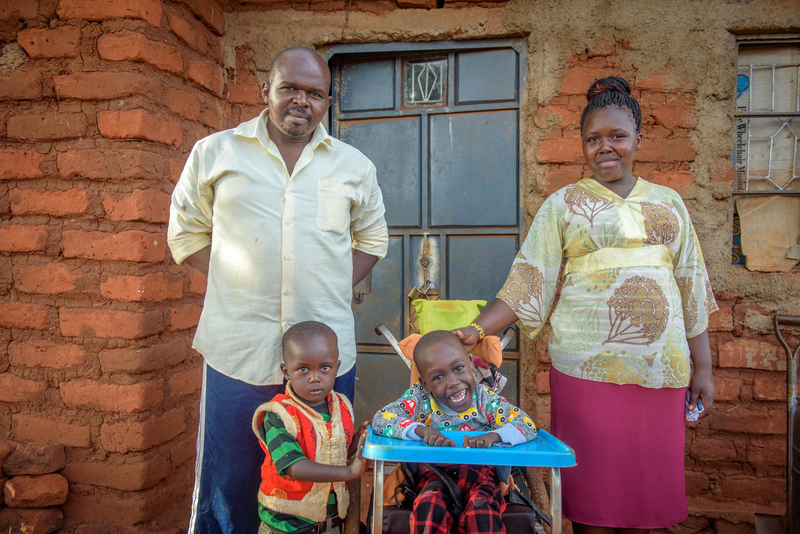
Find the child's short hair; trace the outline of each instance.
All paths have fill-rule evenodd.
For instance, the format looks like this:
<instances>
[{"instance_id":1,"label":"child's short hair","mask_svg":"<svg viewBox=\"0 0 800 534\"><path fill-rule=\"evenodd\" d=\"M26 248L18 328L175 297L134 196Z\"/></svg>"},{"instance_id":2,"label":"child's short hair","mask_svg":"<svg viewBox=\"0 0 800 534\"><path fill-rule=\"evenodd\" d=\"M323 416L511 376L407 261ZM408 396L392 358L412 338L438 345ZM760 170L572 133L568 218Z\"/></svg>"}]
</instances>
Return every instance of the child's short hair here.
<instances>
[{"instance_id":1,"label":"child's short hair","mask_svg":"<svg viewBox=\"0 0 800 534\"><path fill-rule=\"evenodd\" d=\"M304 339L316 337L327 337L333 340L334 343L338 343L338 338L335 332L327 325L321 322L315 321L304 321L291 326L284 334L282 340L282 350L285 355L289 344Z\"/></svg>"},{"instance_id":2,"label":"child's short hair","mask_svg":"<svg viewBox=\"0 0 800 534\"><path fill-rule=\"evenodd\" d=\"M415 364L417 363L417 359L430 348L441 343L454 343L459 346L463 346L460 340L453 332L446 330L436 330L427 333L421 337L414 348L413 357Z\"/></svg>"},{"instance_id":3,"label":"child's short hair","mask_svg":"<svg viewBox=\"0 0 800 534\"><path fill-rule=\"evenodd\" d=\"M610 106L616 106L629 111L635 123L637 133L641 130L642 119L640 106L637 100L631 96L631 86L626 80L620 77L608 77L595 80L587 92L586 96L587 100L587 104L583 110L581 117L581 130L582 132L586 117L594 110Z\"/></svg>"}]
</instances>

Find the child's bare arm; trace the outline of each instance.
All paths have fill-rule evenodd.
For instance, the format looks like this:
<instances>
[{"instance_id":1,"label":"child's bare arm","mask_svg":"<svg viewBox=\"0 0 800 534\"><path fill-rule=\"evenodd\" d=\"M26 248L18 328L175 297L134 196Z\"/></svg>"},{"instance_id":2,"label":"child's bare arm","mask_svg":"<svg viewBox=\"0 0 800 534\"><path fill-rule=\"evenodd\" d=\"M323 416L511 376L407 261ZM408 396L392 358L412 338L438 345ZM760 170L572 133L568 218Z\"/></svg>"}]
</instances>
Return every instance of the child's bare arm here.
<instances>
[{"instance_id":1,"label":"child's bare arm","mask_svg":"<svg viewBox=\"0 0 800 534\"><path fill-rule=\"evenodd\" d=\"M473 436L464 435L463 446L466 448L488 448L494 444L502 441L501 437L496 432L488 432L484 434Z\"/></svg>"},{"instance_id":2,"label":"child's bare arm","mask_svg":"<svg viewBox=\"0 0 800 534\"><path fill-rule=\"evenodd\" d=\"M689 408L692 409L696 408L698 398L702 397L704 407L704 411L700 414L699 419L706 417L710 412L714 402L715 396L715 390L712 372L712 362L707 329L700 334L687 340L690 348L690 354L694 368L690 384L690 393Z\"/></svg>"},{"instance_id":3,"label":"child's bare arm","mask_svg":"<svg viewBox=\"0 0 800 534\"><path fill-rule=\"evenodd\" d=\"M362 456L363 445L366 438L366 434L362 433L357 445L356 454L350 465L344 466L336 466L324 464L307 459L301 459L289 466L286 470L286 474L295 479L310 482L329 482L350 481L361 477L365 472L367 465L367 460Z\"/></svg>"},{"instance_id":4,"label":"child's bare arm","mask_svg":"<svg viewBox=\"0 0 800 534\"><path fill-rule=\"evenodd\" d=\"M361 436L365 434L367 428L371 422L369 421L364 421L356 430L352 439L350 445L348 449L348 458L353 456L357 452L359 444L361 443Z\"/></svg>"},{"instance_id":5,"label":"child's bare arm","mask_svg":"<svg viewBox=\"0 0 800 534\"><path fill-rule=\"evenodd\" d=\"M433 446L451 447L456 446L454 442L445 436L439 431L430 427L424 426L416 426L413 431L422 438L426 445Z\"/></svg>"}]
</instances>

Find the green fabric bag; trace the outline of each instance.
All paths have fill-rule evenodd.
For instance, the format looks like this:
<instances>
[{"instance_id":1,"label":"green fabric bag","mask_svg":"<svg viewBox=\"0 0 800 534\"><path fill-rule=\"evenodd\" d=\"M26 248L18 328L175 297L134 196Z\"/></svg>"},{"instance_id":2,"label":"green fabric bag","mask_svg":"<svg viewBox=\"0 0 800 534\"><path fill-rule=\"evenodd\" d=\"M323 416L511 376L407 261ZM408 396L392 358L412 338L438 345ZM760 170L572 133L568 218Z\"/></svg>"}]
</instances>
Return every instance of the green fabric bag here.
<instances>
[{"instance_id":1,"label":"green fabric bag","mask_svg":"<svg viewBox=\"0 0 800 534\"><path fill-rule=\"evenodd\" d=\"M416 311L419 329L419 333L424 335L429 332L437 330L450 330L467 326L471 322L478 317L482 308L486 306L486 300L436 300L416 299L411 302Z\"/></svg>"}]
</instances>

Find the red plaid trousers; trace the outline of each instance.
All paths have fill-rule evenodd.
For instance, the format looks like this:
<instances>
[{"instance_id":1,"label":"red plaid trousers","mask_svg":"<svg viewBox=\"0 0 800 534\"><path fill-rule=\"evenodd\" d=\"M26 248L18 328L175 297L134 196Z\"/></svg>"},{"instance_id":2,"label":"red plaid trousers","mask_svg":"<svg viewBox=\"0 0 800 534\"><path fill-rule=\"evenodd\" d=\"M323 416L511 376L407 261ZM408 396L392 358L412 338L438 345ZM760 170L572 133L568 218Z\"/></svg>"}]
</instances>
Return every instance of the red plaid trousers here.
<instances>
[{"instance_id":1,"label":"red plaid trousers","mask_svg":"<svg viewBox=\"0 0 800 534\"><path fill-rule=\"evenodd\" d=\"M505 534L505 528L501 517L506 505L499 488L494 468L486 466L468 465L440 466L456 483L463 495L465 508L458 519L459 531L463 534ZM445 488L435 488L421 489L429 482L440 478L432 471L428 471L421 475L416 490L420 492L414 503L410 523L411 534L450 534L454 519L447 509L447 501L451 497Z\"/></svg>"}]
</instances>

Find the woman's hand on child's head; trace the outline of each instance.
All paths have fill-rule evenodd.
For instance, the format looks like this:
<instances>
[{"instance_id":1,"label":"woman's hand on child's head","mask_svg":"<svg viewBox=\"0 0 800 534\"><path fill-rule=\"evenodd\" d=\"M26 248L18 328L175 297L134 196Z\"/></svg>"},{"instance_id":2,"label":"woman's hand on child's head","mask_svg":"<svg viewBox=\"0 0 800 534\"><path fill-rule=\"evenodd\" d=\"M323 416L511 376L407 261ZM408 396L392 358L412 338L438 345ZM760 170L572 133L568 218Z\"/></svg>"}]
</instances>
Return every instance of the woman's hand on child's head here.
<instances>
[{"instance_id":1,"label":"woman's hand on child's head","mask_svg":"<svg viewBox=\"0 0 800 534\"><path fill-rule=\"evenodd\" d=\"M485 434L474 436L465 435L463 441L463 446L466 448L490 448L494 443L498 443L502 440L497 433L489 432Z\"/></svg>"},{"instance_id":2,"label":"woman's hand on child's head","mask_svg":"<svg viewBox=\"0 0 800 534\"><path fill-rule=\"evenodd\" d=\"M460 328L452 331L459 339L467 352L473 350L480 340L478 330L471 326Z\"/></svg>"},{"instance_id":3,"label":"woman's hand on child's head","mask_svg":"<svg viewBox=\"0 0 800 534\"><path fill-rule=\"evenodd\" d=\"M454 447L456 443L446 437L439 431L430 427L424 426L417 426L414 430L419 437L421 437L426 445L440 447Z\"/></svg>"}]
</instances>

